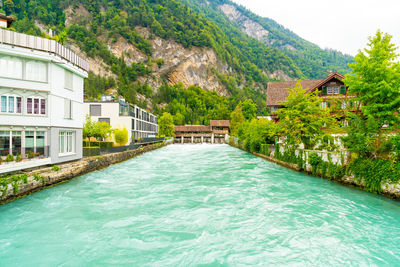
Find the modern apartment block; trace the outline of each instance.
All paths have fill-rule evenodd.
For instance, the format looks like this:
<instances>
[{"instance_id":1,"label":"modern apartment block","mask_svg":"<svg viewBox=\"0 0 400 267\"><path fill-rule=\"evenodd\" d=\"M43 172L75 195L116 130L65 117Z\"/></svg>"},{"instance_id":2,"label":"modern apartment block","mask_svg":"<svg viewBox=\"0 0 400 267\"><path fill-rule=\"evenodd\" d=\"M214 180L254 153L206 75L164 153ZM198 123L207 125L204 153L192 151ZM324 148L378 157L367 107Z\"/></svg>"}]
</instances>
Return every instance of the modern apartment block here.
<instances>
[{"instance_id":1,"label":"modern apartment block","mask_svg":"<svg viewBox=\"0 0 400 267\"><path fill-rule=\"evenodd\" d=\"M121 128L125 127L128 131L129 135L129 142L136 139L141 138L154 137L158 135L158 122L156 116L137 106L128 103L121 99L114 101L114 98L110 96L102 96L102 101L84 101L84 115L90 115L92 121L104 121L110 124L114 128Z\"/></svg>"},{"instance_id":2,"label":"modern apartment block","mask_svg":"<svg viewBox=\"0 0 400 267\"><path fill-rule=\"evenodd\" d=\"M24 158L34 153L38 160L27 162L0 165L0 173L19 169L80 159L82 155L83 99L84 78L86 78L89 67L87 62L82 59L70 50L53 40L22 34L0 28L0 154L4 160L7 155L11 154L16 155L21 153Z\"/></svg>"}]
</instances>

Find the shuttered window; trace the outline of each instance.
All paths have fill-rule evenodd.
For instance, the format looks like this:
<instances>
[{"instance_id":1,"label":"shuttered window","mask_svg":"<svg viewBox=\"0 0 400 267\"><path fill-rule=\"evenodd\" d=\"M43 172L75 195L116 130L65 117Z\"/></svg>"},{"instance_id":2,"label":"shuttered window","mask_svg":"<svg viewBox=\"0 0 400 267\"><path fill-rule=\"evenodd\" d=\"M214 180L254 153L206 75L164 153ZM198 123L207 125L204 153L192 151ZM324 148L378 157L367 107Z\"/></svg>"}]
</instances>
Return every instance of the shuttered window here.
<instances>
[{"instance_id":1,"label":"shuttered window","mask_svg":"<svg viewBox=\"0 0 400 267\"><path fill-rule=\"evenodd\" d=\"M101 105L90 105L90 115L93 116L101 116Z\"/></svg>"}]
</instances>

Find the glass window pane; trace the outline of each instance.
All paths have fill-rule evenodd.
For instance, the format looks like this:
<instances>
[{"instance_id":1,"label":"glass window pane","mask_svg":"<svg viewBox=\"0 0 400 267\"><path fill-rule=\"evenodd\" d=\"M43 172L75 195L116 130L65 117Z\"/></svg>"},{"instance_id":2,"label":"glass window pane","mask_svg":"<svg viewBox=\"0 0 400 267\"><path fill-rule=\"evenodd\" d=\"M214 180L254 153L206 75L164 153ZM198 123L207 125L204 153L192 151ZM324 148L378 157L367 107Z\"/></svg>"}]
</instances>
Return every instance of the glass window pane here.
<instances>
[{"instance_id":1,"label":"glass window pane","mask_svg":"<svg viewBox=\"0 0 400 267\"><path fill-rule=\"evenodd\" d=\"M7 96L1 96L1 112L7 112Z\"/></svg>"},{"instance_id":2,"label":"glass window pane","mask_svg":"<svg viewBox=\"0 0 400 267\"><path fill-rule=\"evenodd\" d=\"M8 99L9 100L8 107L8 112L10 113L14 113L14 99L16 99L12 96L9 96Z\"/></svg>"},{"instance_id":3,"label":"glass window pane","mask_svg":"<svg viewBox=\"0 0 400 267\"><path fill-rule=\"evenodd\" d=\"M34 99L34 114L39 114L39 99Z\"/></svg>"},{"instance_id":4,"label":"glass window pane","mask_svg":"<svg viewBox=\"0 0 400 267\"><path fill-rule=\"evenodd\" d=\"M15 112L19 113L22 113L22 98L20 97L16 97L17 101L17 111Z\"/></svg>"},{"instance_id":5,"label":"glass window pane","mask_svg":"<svg viewBox=\"0 0 400 267\"><path fill-rule=\"evenodd\" d=\"M45 99L41 99L40 102L40 114L42 114L42 115L46 114L46 101Z\"/></svg>"},{"instance_id":6,"label":"glass window pane","mask_svg":"<svg viewBox=\"0 0 400 267\"><path fill-rule=\"evenodd\" d=\"M30 152L29 151L33 152L34 150L34 132L28 131L26 132L25 133L25 142L26 152Z\"/></svg>"},{"instance_id":7,"label":"glass window pane","mask_svg":"<svg viewBox=\"0 0 400 267\"><path fill-rule=\"evenodd\" d=\"M21 132L13 132L12 141L12 152L14 155L17 154L21 154Z\"/></svg>"},{"instance_id":8,"label":"glass window pane","mask_svg":"<svg viewBox=\"0 0 400 267\"><path fill-rule=\"evenodd\" d=\"M32 98L28 98L27 101L27 112L28 114L32 114Z\"/></svg>"},{"instance_id":9,"label":"glass window pane","mask_svg":"<svg viewBox=\"0 0 400 267\"><path fill-rule=\"evenodd\" d=\"M58 137L60 137L59 152L60 153L64 153L64 132L60 132L60 136Z\"/></svg>"},{"instance_id":10,"label":"glass window pane","mask_svg":"<svg viewBox=\"0 0 400 267\"><path fill-rule=\"evenodd\" d=\"M42 155L45 154L44 151L45 153L44 149L45 145L44 140L45 142L45 137L42 135L38 135L38 131L36 137L36 152Z\"/></svg>"},{"instance_id":11,"label":"glass window pane","mask_svg":"<svg viewBox=\"0 0 400 267\"><path fill-rule=\"evenodd\" d=\"M5 135L6 132L5 131L3 135L0 135L0 154L1 156L5 156L9 154L10 142L9 132L8 131L8 135Z\"/></svg>"}]
</instances>

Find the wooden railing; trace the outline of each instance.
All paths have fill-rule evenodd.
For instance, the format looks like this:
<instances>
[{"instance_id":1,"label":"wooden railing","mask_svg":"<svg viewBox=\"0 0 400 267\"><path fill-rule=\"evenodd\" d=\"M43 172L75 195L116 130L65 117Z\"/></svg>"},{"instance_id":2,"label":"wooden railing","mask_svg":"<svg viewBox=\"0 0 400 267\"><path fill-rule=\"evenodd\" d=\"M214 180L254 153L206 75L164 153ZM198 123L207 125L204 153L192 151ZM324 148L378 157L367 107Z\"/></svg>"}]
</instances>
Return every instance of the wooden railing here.
<instances>
[{"instance_id":1,"label":"wooden railing","mask_svg":"<svg viewBox=\"0 0 400 267\"><path fill-rule=\"evenodd\" d=\"M60 44L54 40L28 35L7 30L0 28L0 44L7 44L15 46L41 51L48 52L56 55L64 59L87 72L89 71L89 63L77 55L71 50Z\"/></svg>"}]
</instances>

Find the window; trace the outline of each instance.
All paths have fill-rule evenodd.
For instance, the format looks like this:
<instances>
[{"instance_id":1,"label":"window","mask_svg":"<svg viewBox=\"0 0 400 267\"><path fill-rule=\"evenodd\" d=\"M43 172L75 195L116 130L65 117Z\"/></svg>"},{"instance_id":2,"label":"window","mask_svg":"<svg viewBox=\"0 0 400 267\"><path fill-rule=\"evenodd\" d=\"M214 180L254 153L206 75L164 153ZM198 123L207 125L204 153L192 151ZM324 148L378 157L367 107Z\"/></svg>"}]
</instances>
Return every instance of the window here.
<instances>
[{"instance_id":1,"label":"window","mask_svg":"<svg viewBox=\"0 0 400 267\"><path fill-rule=\"evenodd\" d=\"M327 94L333 94L333 87L327 87Z\"/></svg>"},{"instance_id":2,"label":"window","mask_svg":"<svg viewBox=\"0 0 400 267\"><path fill-rule=\"evenodd\" d=\"M340 89L341 88L337 86L335 87L334 88L334 94L339 94Z\"/></svg>"},{"instance_id":3,"label":"window","mask_svg":"<svg viewBox=\"0 0 400 267\"><path fill-rule=\"evenodd\" d=\"M98 121L101 122L105 122L109 124L110 126L110 118L99 118Z\"/></svg>"},{"instance_id":4,"label":"window","mask_svg":"<svg viewBox=\"0 0 400 267\"><path fill-rule=\"evenodd\" d=\"M34 152L34 140L35 136L34 135L34 131L26 131L25 134L25 152Z\"/></svg>"},{"instance_id":5,"label":"window","mask_svg":"<svg viewBox=\"0 0 400 267\"><path fill-rule=\"evenodd\" d=\"M32 81L43 82L47 82L47 63L39 61L31 60L25 60L21 58L8 56L0 55L0 76L15 79L20 79Z\"/></svg>"},{"instance_id":6,"label":"window","mask_svg":"<svg viewBox=\"0 0 400 267\"><path fill-rule=\"evenodd\" d=\"M101 105L90 105L90 115L93 116L101 116Z\"/></svg>"},{"instance_id":7,"label":"window","mask_svg":"<svg viewBox=\"0 0 400 267\"><path fill-rule=\"evenodd\" d=\"M39 98L35 98L29 97L31 98L27 98L27 107L26 112L27 114L44 115L46 114L46 99Z\"/></svg>"},{"instance_id":8,"label":"window","mask_svg":"<svg viewBox=\"0 0 400 267\"><path fill-rule=\"evenodd\" d=\"M27 80L43 82L47 82L47 64L43 62L37 61L27 61L25 64L25 79Z\"/></svg>"},{"instance_id":9,"label":"window","mask_svg":"<svg viewBox=\"0 0 400 267\"><path fill-rule=\"evenodd\" d=\"M69 153L73 153L74 151L75 132L69 131L60 131L59 134L59 153L62 154Z\"/></svg>"},{"instance_id":10,"label":"window","mask_svg":"<svg viewBox=\"0 0 400 267\"><path fill-rule=\"evenodd\" d=\"M71 72L67 70L65 70L65 84L64 86L66 89L73 90L73 76L72 72Z\"/></svg>"},{"instance_id":11,"label":"window","mask_svg":"<svg viewBox=\"0 0 400 267\"><path fill-rule=\"evenodd\" d=\"M68 99L65 99L64 102L64 118L67 119L72 119L72 101Z\"/></svg>"},{"instance_id":12,"label":"window","mask_svg":"<svg viewBox=\"0 0 400 267\"><path fill-rule=\"evenodd\" d=\"M9 154L10 152L10 131L0 131L0 154L1 156L5 156Z\"/></svg>"},{"instance_id":13,"label":"window","mask_svg":"<svg viewBox=\"0 0 400 267\"><path fill-rule=\"evenodd\" d=\"M7 96L1 96L1 112L7 112Z\"/></svg>"},{"instance_id":14,"label":"window","mask_svg":"<svg viewBox=\"0 0 400 267\"><path fill-rule=\"evenodd\" d=\"M0 56L0 76L10 78L19 79L23 79L23 61L20 59L16 57L4 56Z\"/></svg>"},{"instance_id":15,"label":"window","mask_svg":"<svg viewBox=\"0 0 400 267\"><path fill-rule=\"evenodd\" d=\"M1 96L1 104L0 102L1 107L0 111L3 113L22 113L22 107L21 109L22 102L22 98L17 96Z\"/></svg>"}]
</instances>

